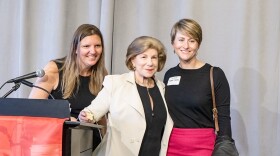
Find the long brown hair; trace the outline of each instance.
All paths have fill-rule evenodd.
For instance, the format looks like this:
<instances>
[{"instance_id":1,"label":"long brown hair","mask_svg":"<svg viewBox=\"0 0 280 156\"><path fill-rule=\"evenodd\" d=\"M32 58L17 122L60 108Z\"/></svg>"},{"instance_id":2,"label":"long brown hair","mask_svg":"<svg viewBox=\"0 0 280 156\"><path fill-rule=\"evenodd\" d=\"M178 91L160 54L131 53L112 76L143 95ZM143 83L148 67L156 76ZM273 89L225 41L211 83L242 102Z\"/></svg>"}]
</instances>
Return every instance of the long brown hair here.
<instances>
[{"instance_id":1,"label":"long brown hair","mask_svg":"<svg viewBox=\"0 0 280 156\"><path fill-rule=\"evenodd\" d=\"M107 75L107 71L105 67L104 54L104 46L103 37L101 32L96 26L89 24L83 24L78 27L73 36L71 44L70 50L67 56L60 60L63 64L62 68L58 70L62 70L63 74L61 83L63 96L64 99L68 98L74 95L74 94L78 92L78 89L80 85L79 73L80 73L79 69L79 65L77 60L77 56L76 52L80 44L80 41L84 38L88 36L94 35L98 35L101 39L102 51L101 56L97 63L93 66L92 65L91 71L89 87L90 92L94 95L97 95L100 90L101 90L103 81L105 76Z\"/></svg>"}]
</instances>

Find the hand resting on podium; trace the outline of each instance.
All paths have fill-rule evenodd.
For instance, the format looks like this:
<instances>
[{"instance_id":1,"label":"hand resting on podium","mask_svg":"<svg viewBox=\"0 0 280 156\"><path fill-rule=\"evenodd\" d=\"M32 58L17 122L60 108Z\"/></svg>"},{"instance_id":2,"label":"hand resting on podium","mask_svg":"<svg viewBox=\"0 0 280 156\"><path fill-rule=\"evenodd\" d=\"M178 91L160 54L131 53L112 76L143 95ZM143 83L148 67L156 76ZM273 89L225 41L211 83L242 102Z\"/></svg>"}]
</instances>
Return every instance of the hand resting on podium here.
<instances>
[{"instance_id":1,"label":"hand resting on podium","mask_svg":"<svg viewBox=\"0 0 280 156\"><path fill-rule=\"evenodd\" d=\"M85 111L81 111L78 118L79 118L79 121L84 122L92 123L96 122L94 119L93 113L89 110L87 111L83 110Z\"/></svg>"}]
</instances>

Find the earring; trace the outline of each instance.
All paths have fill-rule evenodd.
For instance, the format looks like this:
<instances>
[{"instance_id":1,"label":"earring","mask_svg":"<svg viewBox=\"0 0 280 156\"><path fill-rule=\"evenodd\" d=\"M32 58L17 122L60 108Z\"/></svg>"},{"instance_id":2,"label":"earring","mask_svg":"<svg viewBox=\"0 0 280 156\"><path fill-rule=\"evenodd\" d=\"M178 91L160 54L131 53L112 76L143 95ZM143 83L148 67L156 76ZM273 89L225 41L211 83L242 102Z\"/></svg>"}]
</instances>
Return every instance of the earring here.
<instances>
[{"instance_id":1,"label":"earring","mask_svg":"<svg viewBox=\"0 0 280 156\"><path fill-rule=\"evenodd\" d=\"M136 67L134 65L133 68L134 72L136 69Z\"/></svg>"}]
</instances>

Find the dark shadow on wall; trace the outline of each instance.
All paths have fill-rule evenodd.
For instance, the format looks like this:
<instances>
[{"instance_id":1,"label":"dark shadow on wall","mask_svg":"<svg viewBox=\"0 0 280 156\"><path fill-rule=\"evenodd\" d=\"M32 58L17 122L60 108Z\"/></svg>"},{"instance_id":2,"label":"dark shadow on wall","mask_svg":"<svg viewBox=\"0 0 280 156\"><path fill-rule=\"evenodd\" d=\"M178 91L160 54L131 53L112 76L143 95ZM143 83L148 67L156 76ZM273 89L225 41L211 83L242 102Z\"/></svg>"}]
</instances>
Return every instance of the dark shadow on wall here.
<instances>
[{"instance_id":1,"label":"dark shadow on wall","mask_svg":"<svg viewBox=\"0 0 280 156\"><path fill-rule=\"evenodd\" d=\"M248 147L249 147L247 139L247 135L244 121L243 121L242 117L238 111L239 110L231 109L231 118L232 132L233 138L235 141L236 146L238 151L240 155L241 156L249 156L248 153ZM240 133L241 132L243 133Z\"/></svg>"},{"instance_id":2,"label":"dark shadow on wall","mask_svg":"<svg viewBox=\"0 0 280 156\"><path fill-rule=\"evenodd\" d=\"M261 156L265 153L265 155L272 155L271 151L269 152L265 149L271 145L271 143L266 143L266 133L263 132L267 130L266 129L263 124L269 119L277 119L277 114L274 114L266 109L262 108L262 105L264 105L264 98L267 91L267 87L266 82L263 76L259 72L254 69L246 68L240 68L234 75L233 84L231 84L232 92L232 101L231 105L235 109L231 108L232 126L233 136L235 139L237 147L241 156L248 156L252 155L256 156L260 155ZM268 119L265 116L265 114L270 114ZM263 144L267 147L260 148Z\"/></svg>"}]
</instances>

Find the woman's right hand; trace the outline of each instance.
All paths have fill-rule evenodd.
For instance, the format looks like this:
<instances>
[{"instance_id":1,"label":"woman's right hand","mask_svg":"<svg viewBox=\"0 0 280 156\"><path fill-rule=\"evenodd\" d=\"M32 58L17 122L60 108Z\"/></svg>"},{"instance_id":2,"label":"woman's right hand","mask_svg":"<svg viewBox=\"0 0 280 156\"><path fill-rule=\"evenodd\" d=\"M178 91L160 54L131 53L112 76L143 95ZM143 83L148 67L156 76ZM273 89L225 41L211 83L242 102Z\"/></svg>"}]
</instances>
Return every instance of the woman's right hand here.
<instances>
[{"instance_id":1,"label":"woman's right hand","mask_svg":"<svg viewBox=\"0 0 280 156\"><path fill-rule=\"evenodd\" d=\"M92 114L83 110L84 111L81 111L78 117L79 119L79 121L84 122L93 122L93 118Z\"/></svg>"},{"instance_id":2,"label":"woman's right hand","mask_svg":"<svg viewBox=\"0 0 280 156\"><path fill-rule=\"evenodd\" d=\"M82 111L80 112L78 117L80 122L89 122L88 118L87 117L87 113L84 111Z\"/></svg>"}]
</instances>

